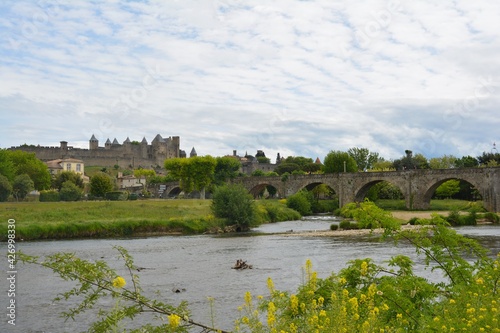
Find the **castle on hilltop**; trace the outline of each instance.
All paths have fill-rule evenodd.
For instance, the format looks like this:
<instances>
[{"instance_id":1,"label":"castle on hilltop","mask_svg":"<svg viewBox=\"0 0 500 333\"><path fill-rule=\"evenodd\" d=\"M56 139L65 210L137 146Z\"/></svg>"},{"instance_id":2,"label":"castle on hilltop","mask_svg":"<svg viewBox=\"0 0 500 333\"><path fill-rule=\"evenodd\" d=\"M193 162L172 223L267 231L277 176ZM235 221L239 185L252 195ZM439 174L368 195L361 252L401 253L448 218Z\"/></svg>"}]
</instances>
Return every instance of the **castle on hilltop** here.
<instances>
[{"instance_id":1,"label":"castle on hilltop","mask_svg":"<svg viewBox=\"0 0 500 333\"><path fill-rule=\"evenodd\" d=\"M164 138L158 133L149 145L145 137L140 142L136 141L131 141L128 137L121 145L116 138L111 142L109 137L103 147L99 145L99 141L93 134L89 141L89 149L75 148L71 146L65 141L61 141L59 147L46 147L31 145L24 145L17 147L11 147L10 150L20 150L35 153L36 157L43 161L71 158L82 160L86 166L111 166L118 165L123 168L132 167L153 168L162 167L165 159L180 157L186 157L185 151L180 149L180 137L176 136ZM193 146L190 156L195 156L196 152Z\"/></svg>"}]
</instances>

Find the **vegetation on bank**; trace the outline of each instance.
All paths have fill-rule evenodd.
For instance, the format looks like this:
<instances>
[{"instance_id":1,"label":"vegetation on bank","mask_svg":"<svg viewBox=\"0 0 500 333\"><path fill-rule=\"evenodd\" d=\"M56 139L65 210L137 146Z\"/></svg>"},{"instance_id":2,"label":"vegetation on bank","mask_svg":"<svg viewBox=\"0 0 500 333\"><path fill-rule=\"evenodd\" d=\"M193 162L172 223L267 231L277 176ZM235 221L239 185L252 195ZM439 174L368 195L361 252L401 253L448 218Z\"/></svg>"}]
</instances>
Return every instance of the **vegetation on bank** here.
<instances>
[{"instance_id":1,"label":"vegetation on bank","mask_svg":"<svg viewBox=\"0 0 500 333\"><path fill-rule=\"evenodd\" d=\"M124 237L137 236L143 234L166 233L193 234L203 233L223 225L226 222L213 216L210 208L211 200L202 200L191 199L187 200L151 200L129 201L89 201L67 202L36 202L0 203L0 226L1 242L6 240L8 219L16 219L16 235L17 239L30 240L99 237ZM299 219L300 215L276 200L274 201L256 201L255 209L254 224Z\"/></svg>"}]
</instances>

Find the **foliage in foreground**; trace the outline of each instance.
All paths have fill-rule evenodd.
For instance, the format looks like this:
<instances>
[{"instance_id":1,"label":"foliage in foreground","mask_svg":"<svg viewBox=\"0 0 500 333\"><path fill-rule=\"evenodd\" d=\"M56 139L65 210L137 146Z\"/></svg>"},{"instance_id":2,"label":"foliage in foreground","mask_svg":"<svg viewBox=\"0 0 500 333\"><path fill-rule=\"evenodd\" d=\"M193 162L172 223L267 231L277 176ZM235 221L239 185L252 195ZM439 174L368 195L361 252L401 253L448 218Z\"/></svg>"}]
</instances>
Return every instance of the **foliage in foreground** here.
<instances>
[{"instance_id":1,"label":"foliage in foreground","mask_svg":"<svg viewBox=\"0 0 500 333\"><path fill-rule=\"evenodd\" d=\"M443 279L439 282L432 282L415 274L413 261L407 256L397 255L384 264L378 264L369 258L352 260L346 268L323 279L319 279L309 260L305 266L305 280L295 293L277 290L268 278L269 297L253 297L249 291L244 295L245 303L239 308L240 316L236 321L234 332L264 333L283 332L448 332L500 332L499 314L500 254L493 258L474 241L458 234L442 222L431 226L422 226L414 231L387 228L385 236L397 242L409 242L423 258L427 269L441 271ZM97 301L102 298L114 299L115 307L100 309L97 321L89 328L89 332L185 332L194 327L206 332L225 332L210 325L205 325L192 320L186 303L175 306L144 297L133 261L125 249L116 247L123 259L129 274L127 278L121 277L103 261L89 261L80 259L71 254L55 254L42 259L21 254L21 262L41 265L52 270L64 279L76 282L76 287L62 294L63 299L76 298L76 305L64 313L65 317L78 320L78 316L102 303ZM138 328L133 320L148 312L157 313L156 320Z\"/></svg>"},{"instance_id":2,"label":"foliage in foreground","mask_svg":"<svg viewBox=\"0 0 500 333\"><path fill-rule=\"evenodd\" d=\"M500 332L499 318L500 254L494 259L487 256L484 250L476 242L459 235L443 224L422 228L416 232L393 230L390 234L397 240L403 240L412 243L423 256L427 267L443 273L443 282L434 283L415 274L412 259L402 255L395 256L384 265L375 264L371 259L358 259L350 262L348 267L324 279L319 279L312 269L311 262L307 261L305 267L305 281L295 294L276 290L272 281L268 278L269 297L254 297L247 291L244 304L240 309L241 315L236 324L235 332L294 332L460 332Z\"/></svg>"}]
</instances>

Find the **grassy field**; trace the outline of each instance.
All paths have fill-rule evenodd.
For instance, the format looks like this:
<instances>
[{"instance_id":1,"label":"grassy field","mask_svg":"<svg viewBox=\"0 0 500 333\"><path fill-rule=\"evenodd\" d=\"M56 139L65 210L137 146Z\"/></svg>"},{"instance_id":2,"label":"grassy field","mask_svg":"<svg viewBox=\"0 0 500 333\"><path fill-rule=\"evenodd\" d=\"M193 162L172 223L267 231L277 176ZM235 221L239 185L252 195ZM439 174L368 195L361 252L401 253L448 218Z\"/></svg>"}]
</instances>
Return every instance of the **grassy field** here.
<instances>
[{"instance_id":1,"label":"grassy field","mask_svg":"<svg viewBox=\"0 0 500 333\"><path fill-rule=\"evenodd\" d=\"M7 223L9 219L14 219L16 228L16 238L28 240L99 237L121 237L163 233L194 234L202 233L222 225L222 221L213 217L210 208L211 200L203 200L189 199L187 200L151 200L129 201L90 201L68 202L38 202L0 203L0 241L5 241L7 237ZM256 223L260 223L299 219L300 215L277 201L257 201L256 214Z\"/></svg>"},{"instance_id":2,"label":"grassy field","mask_svg":"<svg viewBox=\"0 0 500 333\"><path fill-rule=\"evenodd\" d=\"M4 203L0 204L0 218L1 240L5 240L8 219L16 219L16 238L27 240L40 239L84 237L105 237L128 236L144 233L175 232L186 234L204 232L218 223L210 214L210 200L148 200L146 201L116 201L60 202Z\"/></svg>"}]
</instances>

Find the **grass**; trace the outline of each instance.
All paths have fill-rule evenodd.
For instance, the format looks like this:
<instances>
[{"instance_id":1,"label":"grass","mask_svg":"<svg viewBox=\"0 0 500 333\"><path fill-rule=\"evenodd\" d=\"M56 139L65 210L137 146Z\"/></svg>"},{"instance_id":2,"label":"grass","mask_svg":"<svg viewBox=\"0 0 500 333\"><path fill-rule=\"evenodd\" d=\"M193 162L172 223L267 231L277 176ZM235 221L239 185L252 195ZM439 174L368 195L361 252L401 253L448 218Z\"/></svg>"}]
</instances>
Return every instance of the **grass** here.
<instances>
[{"instance_id":1,"label":"grass","mask_svg":"<svg viewBox=\"0 0 500 333\"><path fill-rule=\"evenodd\" d=\"M199 234L218 226L224 221L214 218L210 208L211 200L185 199L187 200L150 200L128 201L90 201L68 202L36 202L0 203L0 241L7 241L7 222L10 218L15 220L16 232L16 238L26 240L113 237L124 237L160 233ZM299 219L300 215L278 201L271 201L256 201L257 224L279 221Z\"/></svg>"},{"instance_id":2,"label":"grass","mask_svg":"<svg viewBox=\"0 0 500 333\"><path fill-rule=\"evenodd\" d=\"M471 209L475 209L480 211L484 210L483 208L482 201L472 202L463 200L449 199L444 199L440 200L430 200L430 208L427 210L434 211L451 211L455 210L464 211L470 211ZM382 200L378 200L375 202L377 206L383 209L388 210L407 210L405 204L405 200L393 200L386 199Z\"/></svg>"},{"instance_id":3,"label":"grass","mask_svg":"<svg viewBox=\"0 0 500 333\"><path fill-rule=\"evenodd\" d=\"M60 238L103 237L112 237L136 235L143 233L176 232L186 234L203 232L218 222L210 214L210 200L148 200L146 201L132 201L44 202L0 203L0 227L1 233L0 240L5 241L7 233L6 231L8 219L16 219L16 238L26 240Z\"/></svg>"}]
</instances>

